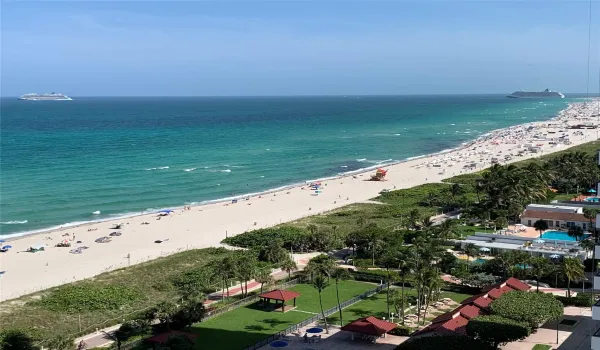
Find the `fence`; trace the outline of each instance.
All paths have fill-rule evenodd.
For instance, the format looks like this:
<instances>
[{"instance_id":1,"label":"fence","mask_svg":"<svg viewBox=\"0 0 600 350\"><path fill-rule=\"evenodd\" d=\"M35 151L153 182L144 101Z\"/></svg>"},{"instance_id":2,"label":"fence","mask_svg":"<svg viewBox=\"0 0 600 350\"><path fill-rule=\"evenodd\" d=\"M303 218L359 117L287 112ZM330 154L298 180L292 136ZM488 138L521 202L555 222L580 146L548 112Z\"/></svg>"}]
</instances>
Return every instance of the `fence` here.
<instances>
[{"instance_id":1,"label":"fence","mask_svg":"<svg viewBox=\"0 0 600 350\"><path fill-rule=\"evenodd\" d=\"M220 308L216 309L210 311L205 314L202 321L205 321L227 312L228 312L241 306L246 305L259 300L260 299L258 294L256 294L239 300ZM295 285L300 282L300 278L297 278L278 285L276 285L268 290L282 289L286 289Z\"/></svg>"},{"instance_id":2,"label":"fence","mask_svg":"<svg viewBox=\"0 0 600 350\"><path fill-rule=\"evenodd\" d=\"M271 343L271 342L279 339L283 336L297 331L302 328L323 318L322 314L318 314L295 325L291 326L284 330L266 338L244 349L245 350L255 350ZM346 307L356 303L377 293L386 288L387 284L377 286L377 287L362 294L346 301L337 306L324 311L325 317L327 317L340 310Z\"/></svg>"}]
</instances>

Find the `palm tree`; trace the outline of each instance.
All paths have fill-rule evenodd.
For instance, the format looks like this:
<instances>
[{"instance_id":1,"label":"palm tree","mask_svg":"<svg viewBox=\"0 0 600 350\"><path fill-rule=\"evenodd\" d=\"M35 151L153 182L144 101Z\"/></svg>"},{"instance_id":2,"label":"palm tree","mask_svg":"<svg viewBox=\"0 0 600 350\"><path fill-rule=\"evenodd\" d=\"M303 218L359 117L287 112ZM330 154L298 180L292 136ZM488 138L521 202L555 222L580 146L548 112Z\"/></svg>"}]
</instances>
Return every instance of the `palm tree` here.
<instances>
[{"instance_id":1,"label":"palm tree","mask_svg":"<svg viewBox=\"0 0 600 350\"><path fill-rule=\"evenodd\" d=\"M588 225L589 231L592 231L594 228L594 220L599 211L598 209L592 208L583 208L583 216L589 220L589 227Z\"/></svg>"},{"instance_id":2,"label":"palm tree","mask_svg":"<svg viewBox=\"0 0 600 350\"><path fill-rule=\"evenodd\" d=\"M408 257L404 254L403 253L399 256L398 267L398 272L400 276L401 284L401 296L402 300L405 300L405 284L406 276L410 273L411 269L410 268L410 264L406 261L406 257ZM401 312L402 322L404 325L404 308L402 308Z\"/></svg>"},{"instance_id":3,"label":"palm tree","mask_svg":"<svg viewBox=\"0 0 600 350\"><path fill-rule=\"evenodd\" d=\"M535 229L540 232L540 239L544 231L548 229L548 223L544 220L540 220L542 219L535 221L533 226L534 226Z\"/></svg>"},{"instance_id":4,"label":"palm tree","mask_svg":"<svg viewBox=\"0 0 600 350\"><path fill-rule=\"evenodd\" d=\"M427 291L427 295L425 301L426 303L423 318L422 320L424 325L427 311L432 299L432 296L439 296L439 290L443 287L444 283L439 274L434 268L428 268L425 274L425 288Z\"/></svg>"},{"instance_id":5,"label":"palm tree","mask_svg":"<svg viewBox=\"0 0 600 350\"><path fill-rule=\"evenodd\" d=\"M287 258L280 263L280 266L282 270L287 272L288 274L288 280L292 279L291 278L291 273L296 270L297 270L297 265L294 260L290 257Z\"/></svg>"},{"instance_id":6,"label":"palm tree","mask_svg":"<svg viewBox=\"0 0 600 350\"><path fill-rule=\"evenodd\" d=\"M531 267L530 270L531 275L536 278L536 291L539 292L539 280L544 276L550 271L550 262L546 258L542 257L535 257L528 260Z\"/></svg>"},{"instance_id":7,"label":"palm tree","mask_svg":"<svg viewBox=\"0 0 600 350\"><path fill-rule=\"evenodd\" d=\"M271 269L269 268L264 268L259 270L255 277L256 281L261 284L260 289L260 294L262 294L263 290L263 286L266 285L268 286L274 282L274 278L271 274Z\"/></svg>"},{"instance_id":8,"label":"palm tree","mask_svg":"<svg viewBox=\"0 0 600 350\"><path fill-rule=\"evenodd\" d=\"M241 251L237 253L234 272L237 277L244 285L242 288L242 297L246 297L248 294L248 281L254 278L256 274L257 270L257 260L253 253L248 251Z\"/></svg>"},{"instance_id":9,"label":"palm tree","mask_svg":"<svg viewBox=\"0 0 600 350\"><path fill-rule=\"evenodd\" d=\"M586 239L579 242L579 246L585 250L587 254L588 253L594 251L595 246L596 244L593 239Z\"/></svg>"},{"instance_id":10,"label":"palm tree","mask_svg":"<svg viewBox=\"0 0 600 350\"><path fill-rule=\"evenodd\" d=\"M438 234L440 239L446 240L451 239L457 236L458 235L457 222L455 219L447 219L442 222L437 228L438 228Z\"/></svg>"},{"instance_id":11,"label":"palm tree","mask_svg":"<svg viewBox=\"0 0 600 350\"><path fill-rule=\"evenodd\" d=\"M217 261L214 269L215 273L221 281L222 283L223 290L226 290L227 297L229 297L229 284L232 277L234 277L236 269L236 263L232 256L227 256L222 259ZM225 293L221 293L223 301L225 297Z\"/></svg>"},{"instance_id":12,"label":"palm tree","mask_svg":"<svg viewBox=\"0 0 600 350\"><path fill-rule=\"evenodd\" d=\"M582 228L578 226L571 226L567 232L568 236L573 237L578 241L580 239L584 236L584 233Z\"/></svg>"},{"instance_id":13,"label":"palm tree","mask_svg":"<svg viewBox=\"0 0 600 350\"><path fill-rule=\"evenodd\" d=\"M456 196L460 195L464 193L463 189L460 184L456 183L455 183L450 186L450 192L453 202L456 203Z\"/></svg>"},{"instance_id":14,"label":"palm tree","mask_svg":"<svg viewBox=\"0 0 600 350\"><path fill-rule=\"evenodd\" d=\"M346 269L338 268L332 272L331 277L335 280L336 294L338 307L340 319L340 326L343 326L343 319L341 306L339 294L339 282L343 280L347 280L352 278L351 274Z\"/></svg>"},{"instance_id":15,"label":"palm tree","mask_svg":"<svg viewBox=\"0 0 600 350\"><path fill-rule=\"evenodd\" d=\"M580 261L577 258L565 257L562 262L561 271L563 275L567 278L567 289L568 293L567 294L569 298L571 296L570 287L570 281L577 281L583 279L585 276L584 267Z\"/></svg>"},{"instance_id":16,"label":"palm tree","mask_svg":"<svg viewBox=\"0 0 600 350\"><path fill-rule=\"evenodd\" d=\"M470 262L470 257L476 258L479 254L479 251L477 247L473 243L469 243L465 245L463 249L464 252L467 257L467 264L471 263Z\"/></svg>"},{"instance_id":17,"label":"palm tree","mask_svg":"<svg viewBox=\"0 0 600 350\"><path fill-rule=\"evenodd\" d=\"M326 288L327 288L329 284L326 278L321 274L318 274L313 278L312 283L313 287L318 291L320 305L322 317L323 318L326 332L327 335L328 333L328 327L327 320L325 316L323 307L322 298L322 291Z\"/></svg>"},{"instance_id":18,"label":"palm tree","mask_svg":"<svg viewBox=\"0 0 600 350\"><path fill-rule=\"evenodd\" d=\"M159 319L162 323L166 325L166 329L170 332L170 325L173 319L173 317L177 311L177 306L173 302L169 301L164 301L159 303L154 310L154 318Z\"/></svg>"}]
</instances>

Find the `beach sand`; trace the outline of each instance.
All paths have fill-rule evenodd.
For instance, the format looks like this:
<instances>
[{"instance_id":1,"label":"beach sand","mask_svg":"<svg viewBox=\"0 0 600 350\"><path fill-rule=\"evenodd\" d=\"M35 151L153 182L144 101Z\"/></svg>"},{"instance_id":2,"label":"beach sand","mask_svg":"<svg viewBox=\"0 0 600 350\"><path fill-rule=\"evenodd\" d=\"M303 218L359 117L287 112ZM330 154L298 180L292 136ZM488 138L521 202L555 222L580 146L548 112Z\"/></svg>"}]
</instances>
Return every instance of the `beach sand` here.
<instances>
[{"instance_id":1,"label":"beach sand","mask_svg":"<svg viewBox=\"0 0 600 350\"><path fill-rule=\"evenodd\" d=\"M192 207L188 210L180 208L157 221L157 213L60 229L17 238L9 242L13 247L8 253L0 253L0 271L5 271L0 280L0 300L10 299L55 286L92 277L101 273L154 259L188 249L218 246L225 237L258 228L263 228L324 212L353 203L362 202L377 196L380 191L407 188L430 182L437 182L458 174L478 171L491 165L492 158L498 158L502 164L506 163L505 156L512 155L508 163L542 155L598 139L598 129L575 130L565 126L587 122L596 124L596 118L589 117L596 112L597 105L577 103L570 106L557 117L549 121L525 124L491 132L457 150L411 160L385 167L388 171L386 181L380 182L367 181L375 170L321 181L323 185L322 193L316 195L305 186L299 186L277 192L241 199L236 203L218 203ZM122 232L121 236L115 237L108 243L95 243L96 238L109 235L113 231ZM568 136L569 144L551 144L550 138L557 138L563 134ZM74 234L75 239L71 248L59 248L54 245L65 239L73 239ZM25 250L38 244L45 245L45 251L34 253ZM69 250L82 246L90 247L79 254L70 254ZM540 148L536 153L527 150L532 144ZM110 229L114 224L124 224L121 230ZM463 168L471 163L475 167ZM163 243L153 243L161 239Z\"/></svg>"}]
</instances>

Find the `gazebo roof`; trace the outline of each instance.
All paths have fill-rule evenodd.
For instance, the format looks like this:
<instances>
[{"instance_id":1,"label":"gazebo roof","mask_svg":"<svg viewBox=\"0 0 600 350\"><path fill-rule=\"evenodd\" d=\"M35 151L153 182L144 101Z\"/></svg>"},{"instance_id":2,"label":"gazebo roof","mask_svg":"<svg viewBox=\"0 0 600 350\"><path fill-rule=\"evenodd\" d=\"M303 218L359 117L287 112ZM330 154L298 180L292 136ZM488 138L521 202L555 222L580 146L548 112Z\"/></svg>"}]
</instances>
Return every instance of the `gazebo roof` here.
<instances>
[{"instance_id":1,"label":"gazebo roof","mask_svg":"<svg viewBox=\"0 0 600 350\"><path fill-rule=\"evenodd\" d=\"M393 323L386 321L378 319L372 316L369 317L358 319L346 325L341 328L342 330L357 333L380 336L392 330L398 326Z\"/></svg>"},{"instance_id":2,"label":"gazebo roof","mask_svg":"<svg viewBox=\"0 0 600 350\"><path fill-rule=\"evenodd\" d=\"M169 331L171 332L167 332L156 335L147 339L146 340L146 341L161 344L166 342L171 336L178 335L184 336L191 340L195 339L197 336L196 334L184 332L176 331Z\"/></svg>"},{"instance_id":3,"label":"gazebo roof","mask_svg":"<svg viewBox=\"0 0 600 350\"><path fill-rule=\"evenodd\" d=\"M285 290L281 290L277 289L269 292L265 292L265 293L259 295L260 297L268 299L285 301L290 300L296 298L300 296L300 294L296 292Z\"/></svg>"}]
</instances>

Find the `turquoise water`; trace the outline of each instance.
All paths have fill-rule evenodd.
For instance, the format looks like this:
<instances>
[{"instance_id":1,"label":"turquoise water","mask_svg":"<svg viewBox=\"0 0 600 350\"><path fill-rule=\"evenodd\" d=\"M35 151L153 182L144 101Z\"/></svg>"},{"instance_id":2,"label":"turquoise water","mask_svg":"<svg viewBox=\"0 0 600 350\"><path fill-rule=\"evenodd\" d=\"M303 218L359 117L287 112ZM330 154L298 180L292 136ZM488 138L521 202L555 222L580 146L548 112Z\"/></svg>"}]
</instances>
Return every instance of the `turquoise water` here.
<instances>
[{"instance_id":1,"label":"turquoise water","mask_svg":"<svg viewBox=\"0 0 600 350\"><path fill-rule=\"evenodd\" d=\"M76 98L72 101L18 101L14 99L2 99L0 138L0 234L5 235L120 216L256 192L453 148L492 130L517 124L551 118L567 106L569 100L508 99L503 96L473 96L307 97L249 98Z\"/></svg>"},{"instance_id":2,"label":"turquoise water","mask_svg":"<svg viewBox=\"0 0 600 350\"><path fill-rule=\"evenodd\" d=\"M567 232L561 231L546 231L540 236L544 239L553 240L571 241L575 241L577 240L573 237L568 236Z\"/></svg>"},{"instance_id":3,"label":"turquoise water","mask_svg":"<svg viewBox=\"0 0 600 350\"><path fill-rule=\"evenodd\" d=\"M600 198L598 197L589 197L587 198L583 201L592 202L600 202Z\"/></svg>"}]
</instances>

